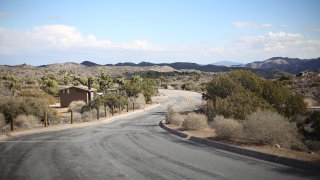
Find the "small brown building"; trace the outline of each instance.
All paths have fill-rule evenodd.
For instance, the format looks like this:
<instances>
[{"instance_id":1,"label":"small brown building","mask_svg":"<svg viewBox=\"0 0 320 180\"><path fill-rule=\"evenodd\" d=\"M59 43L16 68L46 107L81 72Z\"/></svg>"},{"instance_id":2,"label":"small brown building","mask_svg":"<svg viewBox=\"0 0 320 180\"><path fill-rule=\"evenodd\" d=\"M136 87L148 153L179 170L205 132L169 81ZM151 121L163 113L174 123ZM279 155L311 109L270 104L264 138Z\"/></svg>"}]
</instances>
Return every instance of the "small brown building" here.
<instances>
[{"instance_id":1,"label":"small brown building","mask_svg":"<svg viewBox=\"0 0 320 180\"><path fill-rule=\"evenodd\" d=\"M65 87L61 89L60 90L60 106L63 107L68 107L72 101L83 101L87 104L90 100L90 98L93 99L96 91L96 89L92 88L88 89L88 87L84 86L68 86L70 87Z\"/></svg>"}]
</instances>

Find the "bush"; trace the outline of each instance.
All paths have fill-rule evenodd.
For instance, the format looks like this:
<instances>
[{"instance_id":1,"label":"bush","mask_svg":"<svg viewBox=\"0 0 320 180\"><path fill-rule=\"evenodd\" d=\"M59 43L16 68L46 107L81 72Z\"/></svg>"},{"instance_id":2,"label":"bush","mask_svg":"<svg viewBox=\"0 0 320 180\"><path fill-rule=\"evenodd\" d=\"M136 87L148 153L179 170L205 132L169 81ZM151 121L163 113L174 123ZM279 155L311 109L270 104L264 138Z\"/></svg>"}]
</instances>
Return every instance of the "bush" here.
<instances>
[{"instance_id":1,"label":"bush","mask_svg":"<svg viewBox=\"0 0 320 180\"><path fill-rule=\"evenodd\" d=\"M10 98L5 100L0 106L0 112L3 112L7 120L15 119L18 115L25 114L31 114L35 116L40 118L40 120L44 120L45 112L47 112L49 121L53 121L57 118L57 114L55 110L50 108L49 107L48 101L44 99L32 97L12 97Z\"/></svg>"},{"instance_id":2,"label":"bush","mask_svg":"<svg viewBox=\"0 0 320 180\"><path fill-rule=\"evenodd\" d=\"M282 147L289 148L292 146L296 147L302 145L296 126L288 121L289 120L277 113L269 111L264 111L258 110L258 111L249 116L244 123L244 129L246 137L257 142L262 143L270 144L271 145L278 144Z\"/></svg>"},{"instance_id":3,"label":"bush","mask_svg":"<svg viewBox=\"0 0 320 180\"><path fill-rule=\"evenodd\" d=\"M167 108L167 112L165 116L165 119L167 124L171 124L173 119L173 116L176 112L177 114L177 108L173 105L168 105Z\"/></svg>"},{"instance_id":4,"label":"bush","mask_svg":"<svg viewBox=\"0 0 320 180\"><path fill-rule=\"evenodd\" d=\"M82 119L82 121L87 122L93 120L95 120L97 116L97 113L95 109L94 109L90 111L87 111L83 112L81 117Z\"/></svg>"},{"instance_id":5,"label":"bush","mask_svg":"<svg viewBox=\"0 0 320 180\"><path fill-rule=\"evenodd\" d=\"M146 104L145 97L141 94L139 94L137 98L134 99L135 105L135 109L140 109L144 108Z\"/></svg>"},{"instance_id":6,"label":"bush","mask_svg":"<svg viewBox=\"0 0 320 180\"><path fill-rule=\"evenodd\" d=\"M184 121L183 120L182 127L188 130L200 130L204 129L208 126L207 121L207 117L205 115L194 113L189 113Z\"/></svg>"},{"instance_id":7,"label":"bush","mask_svg":"<svg viewBox=\"0 0 320 180\"><path fill-rule=\"evenodd\" d=\"M185 115L183 115L179 113L174 113L171 118L170 124L173 124L178 126L182 126L182 124L185 119Z\"/></svg>"},{"instance_id":8,"label":"bush","mask_svg":"<svg viewBox=\"0 0 320 180\"><path fill-rule=\"evenodd\" d=\"M214 122L213 120L212 125L218 138L227 140L241 138L243 129L242 124L241 124L237 121L233 119L226 119L222 116L217 116L214 118Z\"/></svg>"},{"instance_id":9,"label":"bush","mask_svg":"<svg viewBox=\"0 0 320 180\"><path fill-rule=\"evenodd\" d=\"M71 111L76 112L80 113L81 112L81 108L86 104L84 101L72 101L69 106L69 110L73 110Z\"/></svg>"},{"instance_id":10,"label":"bush","mask_svg":"<svg viewBox=\"0 0 320 180\"><path fill-rule=\"evenodd\" d=\"M15 118L14 123L14 125L19 128L32 128L36 127L40 125L40 121L39 118L33 115L27 115L21 114L23 115L19 115Z\"/></svg>"},{"instance_id":11,"label":"bush","mask_svg":"<svg viewBox=\"0 0 320 180\"><path fill-rule=\"evenodd\" d=\"M249 115L256 111L258 108L263 109L270 109L272 108L264 99L260 98L253 93L249 91L239 91L241 92L234 93L231 95L223 99L219 98L217 98L216 105L216 113L223 116L228 118L232 118L236 119L243 120Z\"/></svg>"}]
</instances>

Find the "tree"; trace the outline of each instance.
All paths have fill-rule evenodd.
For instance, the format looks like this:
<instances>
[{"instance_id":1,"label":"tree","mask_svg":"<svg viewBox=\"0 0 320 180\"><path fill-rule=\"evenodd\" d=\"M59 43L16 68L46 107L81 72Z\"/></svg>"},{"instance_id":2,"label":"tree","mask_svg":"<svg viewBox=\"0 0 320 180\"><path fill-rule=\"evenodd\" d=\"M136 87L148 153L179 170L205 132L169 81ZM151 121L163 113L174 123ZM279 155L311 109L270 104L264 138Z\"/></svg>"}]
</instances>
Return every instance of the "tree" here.
<instances>
[{"instance_id":1,"label":"tree","mask_svg":"<svg viewBox=\"0 0 320 180\"><path fill-rule=\"evenodd\" d=\"M98 76L99 90L101 91L105 93L105 92L113 86L113 80L111 75L107 74L101 73L99 77Z\"/></svg>"},{"instance_id":2,"label":"tree","mask_svg":"<svg viewBox=\"0 0 320 180\"><path fill-rule=\"evenodd\" d=\"M225 98L233 93L238 91L241 89L239 85L229 77L226 75L217 75L212 78L212 79L207 85L206 94L205 94L207 98L212 100L215 102L217 97L222 98L222 99Z\"/></svg>"},{"instance_id":3,"label":"tree","mask_svg":"<svg viewBox=\"0 0 320 180\"><path fill-rule=\"evenodd\" d=\"M158 90L157 91L156 83L153 79L145 78L144 80L143 78L143 83L142 87L144 98L145 96L146 103L150 103L152 102L151 97L157 94Z\"/></svg>"}]
</instances>

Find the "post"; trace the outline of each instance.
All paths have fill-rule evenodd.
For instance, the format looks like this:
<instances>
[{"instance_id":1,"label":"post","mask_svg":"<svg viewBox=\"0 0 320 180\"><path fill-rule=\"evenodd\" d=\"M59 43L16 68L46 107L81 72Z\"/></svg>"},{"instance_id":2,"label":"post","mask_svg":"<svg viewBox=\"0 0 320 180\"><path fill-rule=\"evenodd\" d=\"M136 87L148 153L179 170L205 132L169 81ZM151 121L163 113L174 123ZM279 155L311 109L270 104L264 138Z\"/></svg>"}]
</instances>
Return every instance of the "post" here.
<instances>
[{"instance_id":1,"label":"post","mask_svg":"<svg viewBox=\"0 0 320 180\"><path fill-rule=\"evenodd\" d=\"M119 105L119 114L121 114L121 105Z\"/></svg>"},{"instance_id":2,"label":"post","mask_svg":"<svg viewBox=\"0 0 320 180\"><path fill-rule=\"evenodd\" d=\"M133 101L133 112L135 109L135 105Z\"/></svg>"},{"instance_id":3,"label":"post","mask_svg":"<svg viewBox=\"0 0 320 180\"><path fill-rule=\"evenodd\" d=\"M114 116L114 106L112 106L112 116Z\"/></svg>"},{"instance_id":4,"label":"post","mask_svg":"<svg viewBox=\"0 0 320 180\"><path fill-rule=\"evenodd\" d=\"M104 108L104 116L107 117L107 109L105 105Z\"/></svg>"},{"instance_id":5,"label":"post","mask_svg":"<svg viewBox=\"0 0 320 180\"><path fill-rule=\"evenodd\" d=\"M73 110L71 110L71 124L73 124Z\"/></svg>"},{"instance_id":6,"label":"post","mask_svg":"<svg viewBox=\"0 0 320 180\"><path fill-rule=\"evenodd\" d=\"M127 103L127 112L129 112L129 103Z\"/></svg>"},{"instance_id":7,"label":"post","mask_svg":"<svg viewBox=\"0 0 320 180\"><path fill-rule=\"evenodd\" d=\"M14 131L14 122L13 117L10 122L11 127L11 131Z\"/></svg>"},{"instance_id":8,"label":"post","mask_svg":"<svg viewBox=\"0 0 320 180\"><path fill-rule=\"evenodd\" d=\"M99 106L97 109L97 118L99 121Z\"/></svg>"},{"instance_id":9,"label":"post","mask_svg":"<svg viewBox=\"0 0 320 180\"><path fill-rule=\"evenodd\" d=\"M46 128L48 124L48 115L46 111L45 113L44 124Z\"/></svg>"}]
</instances>

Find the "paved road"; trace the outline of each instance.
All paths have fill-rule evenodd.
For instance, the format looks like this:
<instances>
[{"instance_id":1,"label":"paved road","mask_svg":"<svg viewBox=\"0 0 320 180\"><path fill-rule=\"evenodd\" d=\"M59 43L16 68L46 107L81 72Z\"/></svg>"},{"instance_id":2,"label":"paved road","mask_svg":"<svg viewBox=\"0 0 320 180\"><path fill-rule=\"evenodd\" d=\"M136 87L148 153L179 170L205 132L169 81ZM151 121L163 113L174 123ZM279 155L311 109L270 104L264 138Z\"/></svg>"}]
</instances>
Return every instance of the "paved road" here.
<instances>
[{"instance_id":1,"label":"paved road","mask_svg":"<svg viewBox=\"0 0 320 180\"><path fill-rule=\"evenodd\" d=\"M0 142L0 179L30 179L34 180L55 179L91 179L95 180L104 179L135 179L139 180L146 179L263 179L315 179L320 178L311 172L302 171L290 167L246 157L188 141L171 134L162 129L157 125L164 115L167 104L177 104L186 109L201 102L199 94L179 91L164 91L170 97L158 99L162 106L158 108L123 118L108 124L99 125L88 127L30 135L11 139L5 142Z\"/></svg>"}]
</instances>

